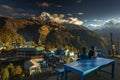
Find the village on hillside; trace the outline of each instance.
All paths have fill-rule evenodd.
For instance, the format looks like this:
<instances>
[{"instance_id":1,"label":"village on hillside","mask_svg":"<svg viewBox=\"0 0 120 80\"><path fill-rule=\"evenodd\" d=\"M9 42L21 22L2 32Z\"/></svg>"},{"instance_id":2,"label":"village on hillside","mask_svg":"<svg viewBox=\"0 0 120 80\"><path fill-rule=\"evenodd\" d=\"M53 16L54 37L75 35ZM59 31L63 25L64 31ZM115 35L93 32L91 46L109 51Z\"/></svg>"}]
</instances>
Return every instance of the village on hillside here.
<instances>
[{"instance_id":1,"label":"village on hillside","mask_svg":"<svg viewBox=\"0 0 120 80\"><path fill-rule=\"evenodd\" d=\"M31 43L30 42L26 42L26 43L23 48L20 43L13 43L13 45L12 43L13 47L14 48L9 51L5 51L5 48L1 46L0 60L0 64L4 64L8 65L12 63L14 64L19 63L17 64L22 63L22 65L20 64L22 67L25 73L26 76L26 74L28 75L32 75L37 72L42 73L49 73L51 74L56 73L56 70L63 69L63 65L67 63L73 62L79 59L78 54L81 51L75 52L73 50L65 49L64 50L59 48L53 49L46 51L45 48L40 46L41 47L35 47L31 46ZM102 57L108 57L108 55L103 53L102 49L100 49L96 48L97 56ZM116 56L115 53L114 56ZM119 57L118 55L117 57ZM113 47L114 49L114 46Z\"/></svg>"}]
</instances>

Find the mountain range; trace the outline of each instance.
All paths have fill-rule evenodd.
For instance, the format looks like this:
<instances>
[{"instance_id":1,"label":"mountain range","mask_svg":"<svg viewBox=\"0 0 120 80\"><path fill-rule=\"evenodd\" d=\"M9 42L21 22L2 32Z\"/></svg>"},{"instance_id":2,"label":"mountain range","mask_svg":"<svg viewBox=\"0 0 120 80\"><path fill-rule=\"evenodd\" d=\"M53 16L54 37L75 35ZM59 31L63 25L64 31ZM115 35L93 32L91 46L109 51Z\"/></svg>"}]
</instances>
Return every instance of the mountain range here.
<instances>
[{"instance_id":1,"label":"mountain range","mask_svg":"<svg viewBox=\"0 0 120 80\"><path fill-rule=\"evenodd\" d=\"M101 25L101 29L92 30L95 32L99 34L108 38L109 41L111 38L110 34L112 33L112 37L115 43L115 44L119 44L117 43L119 38L120 38L120 22L117 22L113 20L111 20L107 22L102 26Z\"/></svg>"},{"instance_id":2,"label":"mountain range","mask_svg":"<svg viewBox=\"0 0 120 80\"><path fill-rule=\"evenodd\" d=\"M67 47L74 49L80 49L84 46L88 48L93 45L106 50L106 46L108 46L107 41L105 38L88 29L81 25L82 26L71 24L66 24L68 23L62 24L55 22L48 21L44 21L33 19L21 19L15 18L17 19L5 17L0 17L0 42L1 46L3 44L8 45L12 43L13 42L19 42L23 44L27 41L28 41L32 42L34 46L38 45L47 47L46 48L46 49L55 48L69 48Z\"/></svg>"}]
</instances>

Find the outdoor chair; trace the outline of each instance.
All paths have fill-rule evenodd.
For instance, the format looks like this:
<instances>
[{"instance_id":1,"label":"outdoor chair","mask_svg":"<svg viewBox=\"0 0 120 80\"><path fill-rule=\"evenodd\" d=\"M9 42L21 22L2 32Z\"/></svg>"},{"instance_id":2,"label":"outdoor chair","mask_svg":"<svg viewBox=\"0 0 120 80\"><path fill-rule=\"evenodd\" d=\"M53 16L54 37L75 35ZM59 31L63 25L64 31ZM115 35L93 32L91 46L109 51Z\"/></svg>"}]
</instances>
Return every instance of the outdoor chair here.
<instances>
[{"instance_id":1,"label":"outdoor chair","mask_svg":"<svg viewBox=\"0 0 120 80\"><path fill-rule=\"evenodd\" d=\"M57 76L57 80L63 80L64 70L64 68L58 68L57 70L56 68Z\"/></svg>"},{"instance_id":2,"label":"outdoor chair","mask_svg":"<svg viewBox=\"0 0 120 80\"><path fill-rule=\"evenodd\" d=\"M61 68L56 69L57 75L57 80L63 80L64 74L64 70L65 72L64 67L63 67ZM67 72L70 72L70 70L67 70Z\"/></svg>"}]
</instances>

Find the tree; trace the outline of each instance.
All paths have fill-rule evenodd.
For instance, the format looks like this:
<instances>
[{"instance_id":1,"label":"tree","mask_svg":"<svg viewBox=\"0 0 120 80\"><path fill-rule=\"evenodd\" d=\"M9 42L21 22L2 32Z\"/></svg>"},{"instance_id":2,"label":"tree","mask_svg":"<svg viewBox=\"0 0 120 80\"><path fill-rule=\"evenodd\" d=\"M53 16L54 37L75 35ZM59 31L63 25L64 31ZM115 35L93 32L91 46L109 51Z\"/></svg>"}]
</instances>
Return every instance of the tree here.
<instances>
[{"instance_id":1,"label":"tree","mask_svg":"<svg viewBox=\"0 0 120 80\"><path fill-rule=\"evenodd\" d=\"M13 79L16 80L22 80L25 76L21 67L22 66L16 66L16 68L14 70L13 75Z\"/></svg>"},{"instance_id":2,"label":"tree","mask_svg":"<svg viewBox=\"0 0 120 80\"><path fill-rule=\"evenodd\" d=\"M9 72L7 68L2 68L1 73L0 71L1 75L0 73L1 77L1 80L9 80Z\"/></svg>"},{"instance_id":3,"label":"tree","mask_svg":"<svg viewBox=\"0 0 120 80\"><path fill-rule=\"evenodd\" d=\"M21 66L16 66L14 73L14 75L19 75L23 72Z\"/></svg>"},{"instance_id":4,"label":"tree","mask_svg":"<svg viewBox=\"0 0 120 80\"><path fill-rule=\"evenodd\" d=\"M9 63L9 65L7 67L9 71L10 75L10 77L13 76L14 68L14 67L13 63Z\"/></svg>"}]
</instances>

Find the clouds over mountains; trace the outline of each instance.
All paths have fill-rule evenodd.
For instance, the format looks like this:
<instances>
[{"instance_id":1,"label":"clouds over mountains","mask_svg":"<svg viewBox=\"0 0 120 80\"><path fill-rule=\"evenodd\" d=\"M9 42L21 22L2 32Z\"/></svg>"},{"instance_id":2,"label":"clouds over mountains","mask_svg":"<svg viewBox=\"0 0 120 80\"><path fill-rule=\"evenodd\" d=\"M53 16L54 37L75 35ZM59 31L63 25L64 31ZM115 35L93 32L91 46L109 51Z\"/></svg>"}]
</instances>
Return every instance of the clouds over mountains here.
<instances>
[{"instance_id":1,"label":"clouds over mountains","mask_svg":"<svg viewBox=\"0 0 120 80\"><path fill-rule=\"evenodd\" d=\"M75 16L71 13L64 14L63 12L63 14L53 13L52 14L48 12L36 12L39 13L43 21L44 20L48 20L52 22L56 22L64 24L65 23L79 25L77 26L84 25L82 24L88 22L88 20L84 21L81 20L77 17L72 17ZM23 8L13 7L13 6L1 4L0 7L0 16L4 16L15 17L29 17L33 15L37 16L36 15L34 12L36 11L32 9L27 10ZM120 18L116 19L112 18L112 19L103 20L97 19L93 19L92 21L96 24L90 23L88 27L90 29L100 29L106 27L120 27ZM36 2L35 5L39 7L43 7L47 8L53 6L53 4L52 3L42 2L43 3ZM79 13L76 13L76 15L81 16L85 14L81 12L77 12ZM59 4L59 5L57 4L55 5L54 6L55 7L59 7L57 8L63 7L63 6ZM103 25L99 25L99 23L104 23Z\"/></svg>"},{"instance_id":2,"label":"clouds over mountains","mask_svg":"<svg viewBox=\"0 0 120 80\"><path fill-rule=\"evenodd\" d=\"M48 20L52 22L65 23L79 25L79 26L83 24L83 21L80 20L76 17L72 17L72 13L71 15L70 13L65 15L66 14L56 14L58 13L51 14L47 12L43 12L41 13L40 14L39 18L40 16L43 21ZM6 14L6 16L13 17L29 17L33 15L37 16L34 14L30 14L29 11L30 13L29 9L27 13L26 10L25 10L21 8L14 8L10 6L6 5L0 5L0 10L1 14L0 15L1 15L5 16L3 15ZM44 7L48 7L51 5L47 3L35 3L38 5ZM79 15L83 15L83 13L78 13ZM67 16L69 15L69 17L68 18L64 18ZM60 5L59 6L60 8Z\"/></svg>"},{"instance_id":3,"label":"clouds over mountains","mask_svg":"<svg viewBox=\"0 0 120 80\"><path fill-rule=\"evenodd\" d=\"M14 12L14 9L11 7L7 5L0 5L0 9L2 13L2 11L10 12Z\"/></svg>"},{"instance_id":4,"label":"clouds over mountains","mask_svg":"<svg viewBox=\"0 0 120 80\"><path fill-rule=\"evenodd\" d=\"M36 5L39 7L49 7L50 5L50 3L44 2L41 3L37 2L36 1Z\"/></svg>"},{"instance_id":5,"label":"clouds over mountains","mask_svg":"<svg viewBox=\"0 0 120 80\"><path fill-rule=\"evenodd\" d=\"M49 19L49 21L61 23L66 23L78 25L82 25L83 23L83 21L79 20L79 16L81 16L85 14L82 12L74 12L74 14L70 11L68 11L71 6L72 5L78 4L82 2L82 0L71 0L70 3L71 4L65 3L69 1L69 0L62 1L62 0L58 1L54 1L44 0L45 1L37 0L39 1L31 0L30 1L28 0L21 1L13 0L13 2L9 0L3 1L5 0L1 0L0 5L0 15L3 16L12 17L19 18L23 17L21 18L29 18L29 17L34 15L35 16L39 16L37 15L41 14L42 19L45 20L47 16Z\"/></svg>"},{"instance_id":6,"label":"clouds over mountains","mask_svg":"<svg viewBox=\"0 0 120 80\"><path fill-rule=\"evenodd\" d=\"M35 14L33 15L38 15L38 14L43 12L45 11L53 14L54 13L58 13L65 14L65 15L69 14L70 16L74 14L72 12L76 13L75 14L74 16L77 16L75 15L79 16L84 14L84 13L76 11L76 12L72 10L71 11L71 6L73 9L72 5L73 6L77 4L79 4L83 1L81 0L70 0L72 1L66 0L62 0L64 1L60 0L56 1L57 0L48 1L50 0L43 0L45 1L41 0L36 0L38 1L34 0L23 0L25 1L19 0L11 0L13 1L9 0L1 0L0 3L0 14L6 16L10 16L14 17L13 16L19 17L23 16L21 17L29 16ZM20 12L18 9L18 8L21 9L25 10L23 11L25 12ZM19 16L20 15L22 16Z\"/></svg>"},{"instance_id":7,"label":"clouds over mountains","mask_svg":"<svg viewBox=\"0 0 120 80\"><path fill-rule=\"evenodd\" d=\"M65 20L65 15L63 14L51 14L46 12L42 12L40 16L39 16L41 20L42 18L42 21L47 21L48 20L52 22L55 22L63 24L64 23L72 24L77 25L79 26L83 24L83 21L79 20L79 19L74 17L70 17L66 19ZM36 16L36 18L37 18L37 17Z\"/></svg>"},{"instance_id":8,"label":"clouds over mountains","mask_svg":"<svg viewBox=\"0 0 120 80\"><path fill-rule=\"evenodd\" d=\"M92 30L101 29L107 28L105 29L109 28L113 29L111 28L120 28L120 19L119 18L117 19L112 18L110 19L104 20L100 20L94 19L93 21L97 22L95 23L100 22L104 22L104 24L103 25L95 24L89 24L88 28Z\"/></svg>"},{"instance_id":9,"label":"clouds over mountains","mask_svg":"<svg viewBox=\"0 0 120 80\"><path fill-rule=\"evenodd\" d=\"M12 15L13 12L14 14L15 10L15 9L7 5L0 5L0 15L4 15L4 14L8 15Z\"/></svg>"},{"instance_id":10,"label":"clouds over mountains","mask_svg":"<svg viewBox=\"0 0 120 80\"><path fill-rule=\"evenodd\" d=\"M27 12L25 12L27 11L21 8L15 8L11 6L5 5L0 5L0 14L1 16L14 17L24 17L28 16L27 17L31 15Z\"/></svg>"}]
</instances>

